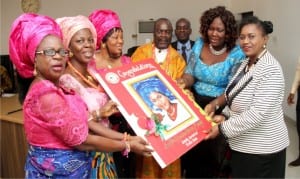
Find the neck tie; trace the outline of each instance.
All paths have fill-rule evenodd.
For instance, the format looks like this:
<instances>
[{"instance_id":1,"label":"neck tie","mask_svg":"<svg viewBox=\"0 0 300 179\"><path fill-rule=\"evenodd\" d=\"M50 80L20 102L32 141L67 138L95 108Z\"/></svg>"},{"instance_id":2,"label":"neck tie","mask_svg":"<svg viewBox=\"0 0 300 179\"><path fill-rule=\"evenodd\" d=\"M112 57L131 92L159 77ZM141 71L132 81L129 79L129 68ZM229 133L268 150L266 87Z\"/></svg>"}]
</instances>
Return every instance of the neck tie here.
<instances>
[{"instance_id":1,"label":"neck tie","mask_svg":"<svg viewBox=\"0 0 300 179\"><path fill-rule=\"evenodd\" d=\"M183 58L187 61L186 57L187 59L186 54L186 46L182 46L181 51L182 49L182 54Z\"/></svg>"}]
</instances>

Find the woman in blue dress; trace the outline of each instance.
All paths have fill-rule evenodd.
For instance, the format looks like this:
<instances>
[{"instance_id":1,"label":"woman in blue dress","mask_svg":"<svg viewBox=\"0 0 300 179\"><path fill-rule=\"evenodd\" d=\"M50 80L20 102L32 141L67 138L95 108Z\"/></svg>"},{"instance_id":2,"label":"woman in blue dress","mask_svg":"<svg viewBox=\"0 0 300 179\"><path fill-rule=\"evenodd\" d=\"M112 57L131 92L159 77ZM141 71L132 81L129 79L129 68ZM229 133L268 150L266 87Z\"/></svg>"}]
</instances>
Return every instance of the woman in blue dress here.
<instances>
[{"instance_id":1,"label":"woman in blue dress","mask_svg":"<svg viewBox=\"0 0 300 179\"><path fill-rule=\"evenodd\" d=\"M237 35L237 26L233 14L222 6L219 6L205 11L200 19L200 30L201 36L196 40L192 50L193 52L191 56L184 75L177 82L181 87L191 89L194 95L195 101L204 109L208 104L215 109L215 113L219 113L224 109L218 104L223 104L218 97L223 95L225 89L230 79L245 56L240 47L236 45ZM228 176L228 174L224 174L221 163L224 162L224 154L226 143L224 139L218 138L214 140L202 142L185 154L182 158L182 168L183 174L186 178L201 177L207 178ZM195 165L196 161L200 164Z\"/></svg>"}]
</instances>

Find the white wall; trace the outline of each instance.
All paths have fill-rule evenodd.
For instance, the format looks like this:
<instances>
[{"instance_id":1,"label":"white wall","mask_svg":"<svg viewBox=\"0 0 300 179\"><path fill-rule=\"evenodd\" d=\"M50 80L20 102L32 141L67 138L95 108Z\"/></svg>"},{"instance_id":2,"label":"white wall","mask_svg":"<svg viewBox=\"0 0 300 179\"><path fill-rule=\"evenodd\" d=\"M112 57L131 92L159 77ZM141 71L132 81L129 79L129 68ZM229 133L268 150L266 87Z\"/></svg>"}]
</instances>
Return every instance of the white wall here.
<instances>
[{"instance_id":1,"label":"white wall","mask_svg":"<svg viewBox=\"0 0 300 179\"><path fill-rule=\"evenodd\" d=\"M130 47L135 45L136 39L131 36L137 33L137 20L141 20L155 19L161 17L168 17L174 24L177 18L185 17L191 20L193 32L191 37L194 39L199 35L199 18L204 10L219 5L224 5L234 13L238 13L252 10L259 17L264 20L271 20L274 25L274 32L271 34L268 46L269 50L278 58L282 65L286 81L286 95L288 94L292 81L300 48L299 44L300 40L299 31L300 33L300 25L299 21L300 15L300 11L296 8L300 7L300 0L253 0L249 1L243 0L189 0L187 1L179 0L112 0L108 1L94 0L41 0L41 8L39 13L47 15L56 18L64 16L71 16L80 14L84 15L88 15L95 9L109 8L117 12L120 17L124 31L124 38L125 42L124 49L124 53ZM8 38L10 26L14 19L22 13L20 4L22 0L1 0L0 3L1 12L0 17L1 22L0 29L0 37L1 43L0 50L0 54L8 54ZM284 101L285 114L295 120L295 106L288 107Z\"/></svg>"},{"instance_id":2,"label":"white wall","mask_svg":"<svg viewBox=\"0 0 300 179\"><path fill-rule=\"evenodd\" d=\"M124 51L136 44L136 39L132 38L132 34L136 34L137 28L137 21L140 20L156 19L160 17L168 17L174 24L176 20L181 17L187 17L192 23L193 33L192 38L198 37L199 25L199 18L202 12L208 8L218 5L227 5L229 0L200 0L179 1L173 0L150 0L152 1L144 0L112 0L114 1L88 0L84 1L80 0L41 0L41 7L39 13L42 14L48 15L54 18L65 16L71 16L80 14L85 15L89 15L93 10L107 8L114 10L119 14L124 31L124 41L125 39ZM10 26L14 19L22 13L20 4L21 0L1 0L1 43L1 54L8 54L7 43Z\"/></svg>"}]
</instances>

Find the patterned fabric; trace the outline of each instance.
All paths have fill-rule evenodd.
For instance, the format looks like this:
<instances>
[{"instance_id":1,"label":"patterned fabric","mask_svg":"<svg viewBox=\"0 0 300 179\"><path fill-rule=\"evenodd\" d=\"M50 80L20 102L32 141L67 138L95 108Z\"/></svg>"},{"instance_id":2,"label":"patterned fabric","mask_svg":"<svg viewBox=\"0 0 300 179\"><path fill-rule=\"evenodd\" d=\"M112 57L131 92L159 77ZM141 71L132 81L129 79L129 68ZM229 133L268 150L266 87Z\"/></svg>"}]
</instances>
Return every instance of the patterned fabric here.
<instances>
[{"instance_id":1,"label":"patterned fabric","mask_svg":"<svg viewBox=\"0 0 300 179\"><path fill-rule=\"evenodd\" d=\"M87 122L88 114L87 107L80 97L70 91L68 92L56 87L53 83L47 80L43 80L33 84L30 89L25 99L23 107L24 117L24 125L25 133L28 143L34 146L57 149L70 149L86 140L88 133L88 126Z\"/></svg>"},{"instance_id":2,"label":"patterned fabric","mask_svg":"<svg viewBox=\"0 0 300 179\"><path fill-rule=\"evenodd\" d=\"M75 95L72 91L66 91L61 88L57 88L53 83L47 80L43 80L33 84L30 89L23 104L24 118L24 127L27 140L30 146L28 150L28 156L25 164L26 178L87 178L91 163L91 157L89 153L76 150L72 146L80 145L84 141L86 140L88 134L87 115L87 111L86 106L79 96Z\"/></svg>"},{"instance_id":3,"label":"patterned fabric","mask_svg":"<svg viewBox=\"0 0 300 179\"><path fill-rule=\"evenodd\" d=\"M287 128L284 119L282 104L284 96L285 83L281 66L275 58L267 51L258 61L239 81L226 96L226 101L231 100L232 102L228 109L224 111L229 118L220 124L220 131L228 140L231 149L239 152L251 154L269 154L278 152L286 148L289 144L289 140ZM241 65L236 74L232 79L228 86L233 82L238 75L248 64L248 58Z\"/></svg>"},{"instance_id":4,"label":"patterned fabric","mask_svg":"<svg viewBox=\"0 0 300 179\"><path fill-rule=\"evenodd\" d=\"M65 74L61 76L60 80L60 84L65 88L74 90L76 93L80 95L87 105L90 112L91 112L95 110L99 110L108 100L108 98L107 94L100 92L96 89L92 88L86 88L80 83L72 76L68 74ZM115 178L117 177L116 168L112 157L112 153L100 152L94 152L92 153L93 159L91 173L91 178ZM109 127L109 123L108 119L103 119L100 121L104 126Z\"/></svg>"},{"instance_id":5,"label":"patterned fabric","mask_svg":"<svg viewBox=\"0 0 300 179\"><path fill-rule=\"evenodd\" d=\"M92 163L92 167L91 171L90 178L107 179L117 178L116 168L114 162L112 153L100 152L93 152L93 156L94 156Z\"/></svg>"},{"instance_id":6,"label":"patterned fabric","mask_svg":"<svg viewBox=\"0 0 300 179\"><path fill-rule=\"evenodd\" d=\"M241 46L235 46L230 52L226 59L222 62L211 65L207 65L200 60L200 56L204 43L202 38L198 38L195 43L193 47L193 54L191 58L194 58L194 60L190 59L190 61L185 72L195 77L196 81L193 86L195 90L199 95L212 97L216 97L221 95L224 91L229 81L235 72L237 68L245 56L240 47Z\"/></svg>"},{"instance_id":7,"label":"patterned fabric","mask_svg":"<svg viewBox=\"0 0 300 179\"><path fill-rule=\"evenodd\" d=\"M108 68L97 68L96 65L96 60L94 59L90 61L88 65L88 69L89 68L93 71L95 71L99 73L103 73L101 72L108 70ZM131 58L124 55L122 55L121 58L121 63L123 64L127 64L131 63Z\"/></svg>"},{"instance_id":8,"label":"patterned fabric","mask_svg":"<svg viewBox=\"0 0 300 179\"><path fill-rule=\"evenodd\" d=\"M114 177L118 176L119 177L125 177L132 176L131 173L133 173L129 170L134 168L134 167L128 165L133 158L131 157L135 154L131 153L130 152L129 158L125 158L120 152L115 152L114 151L113 156L115 162L112 161L111 155L111 154L102 152L102 156L97 152L94 159L92 170L92 174L93 178L97 176L100 177L102 173L99 173L101 168L105 168L102 166L106 166L104 172L109 173L110 173L111 177L114 173ZM126 132L132 135L134 135L133 131L130 127L125 118L119 113L118 113L109 117L109 119L112 129L119 132L123 133ZM91 71L99 73L109 69L103 68L97 68L96 66L96 62L97 61L94 60L90 61L88 67ZM121 63L123 64L127 64L131 63L131 58L123 55L122 57L121 55ZM105 158L109 159L106 161L110 161L112 162L104 163L106 164L100 162L104 157ZM116 172L112 172L112 169L116 168L118 173L117 175ZM115 166L109 165L109 163L114 163ZM99 162L95 162L98 158ZM94 165L98 165L97 169ZM107 171L111 168L111 172Z\"/></svg>"},{"instance_id":9,"label":"patterned fabric","mask_svg":"<svg viewBox=\"0 0 300 179\"><path fill-rule=\"evenodd\" d=\"M84 101L86 104L88 108L89 112L92 112L99 109L107 103L109 98L107 94L103 92L99 92L97 89L91 88L87 88L82 85L79 81L71 75L69 74L65 74L61 76L59 80L60 86L62 86L67 89L75 91Z\"/></svg>"},{"instance_id":10,"label":"patterned fabric","mask_svg":"<svg viewBox=\"0 0 300 179\"><path fill-rule=\"evenodd\" d=\"M53 149L31 146L29 146L28 153L26 160L25 168L26 174L25 178L73 178L88 178L91 164L91 160L92 158L89 152L79 151L75 149L73 150L69 150Z\"/></svg>"},{"instance_id":11,"label":"patterned fabric","mask_svg":"<svg viewBox=\"0 0 300 179\"><path fill-rule=\"evenodd\" d=\"M181 171L180 158L162 170L153 157L149 157L137 156L137 166L136 177L139 178L181 178ZM167 72L174 80L181 77L183 75L186 65L185 61L181 55L174 49L169 45L168 50L167 59L161 64L161 68ZM152 43L151 43L138 47L132 56L132 61L135 62L151 58L155 59L155 57Z\"/></svg>"}]
</instances>

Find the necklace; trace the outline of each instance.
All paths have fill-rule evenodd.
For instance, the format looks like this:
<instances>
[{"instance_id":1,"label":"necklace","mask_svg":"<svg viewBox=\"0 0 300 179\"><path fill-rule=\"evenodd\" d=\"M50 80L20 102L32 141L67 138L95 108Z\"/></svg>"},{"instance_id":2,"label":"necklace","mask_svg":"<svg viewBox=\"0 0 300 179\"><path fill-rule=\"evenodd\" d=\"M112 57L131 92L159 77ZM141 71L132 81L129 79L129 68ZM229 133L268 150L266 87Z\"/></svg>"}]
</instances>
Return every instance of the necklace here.
<instances>
[{"instance_id":1,"label":"necklace","mask_svg":"<svg viewBox=\"0 0 300 179\"><path fill-rule=\"evenodd\" d=\"M251 66L250 63L250 58L248 58L248 62L245 68L245 72L248 72L252 67L256 65L256 64L259 60L267 51L268 50L264 49L255 60Z\"/></svg>"},{"instance_id":2,"label":"necklace","mask_svg":"<svg viewBox=\"0 0 300 179\"><path fill-rule=\"evenodd\" d=\"M104 92L104 89L99 86L94 84L92 81L96 81L92 75L91 75L89 71L87 71L88 73L87 77L86 77L79 72L69 61L67 62L69 67L70 67L72 71L76 73L85 83L91 87L100 91L100 92Z\"/></svg>"},{"instance_id":3,"label":"necklace","mask_svg":"<svg viewBox=\"0 0 300 179\"><path fill-rule=\"evenodd\" d=\"M227 46L225 45L222 49L218 51L213 48L211 44L209 44L209 49L212 54L217 56L221 55L227 50Z\"/></svg>"}]
</instances>

